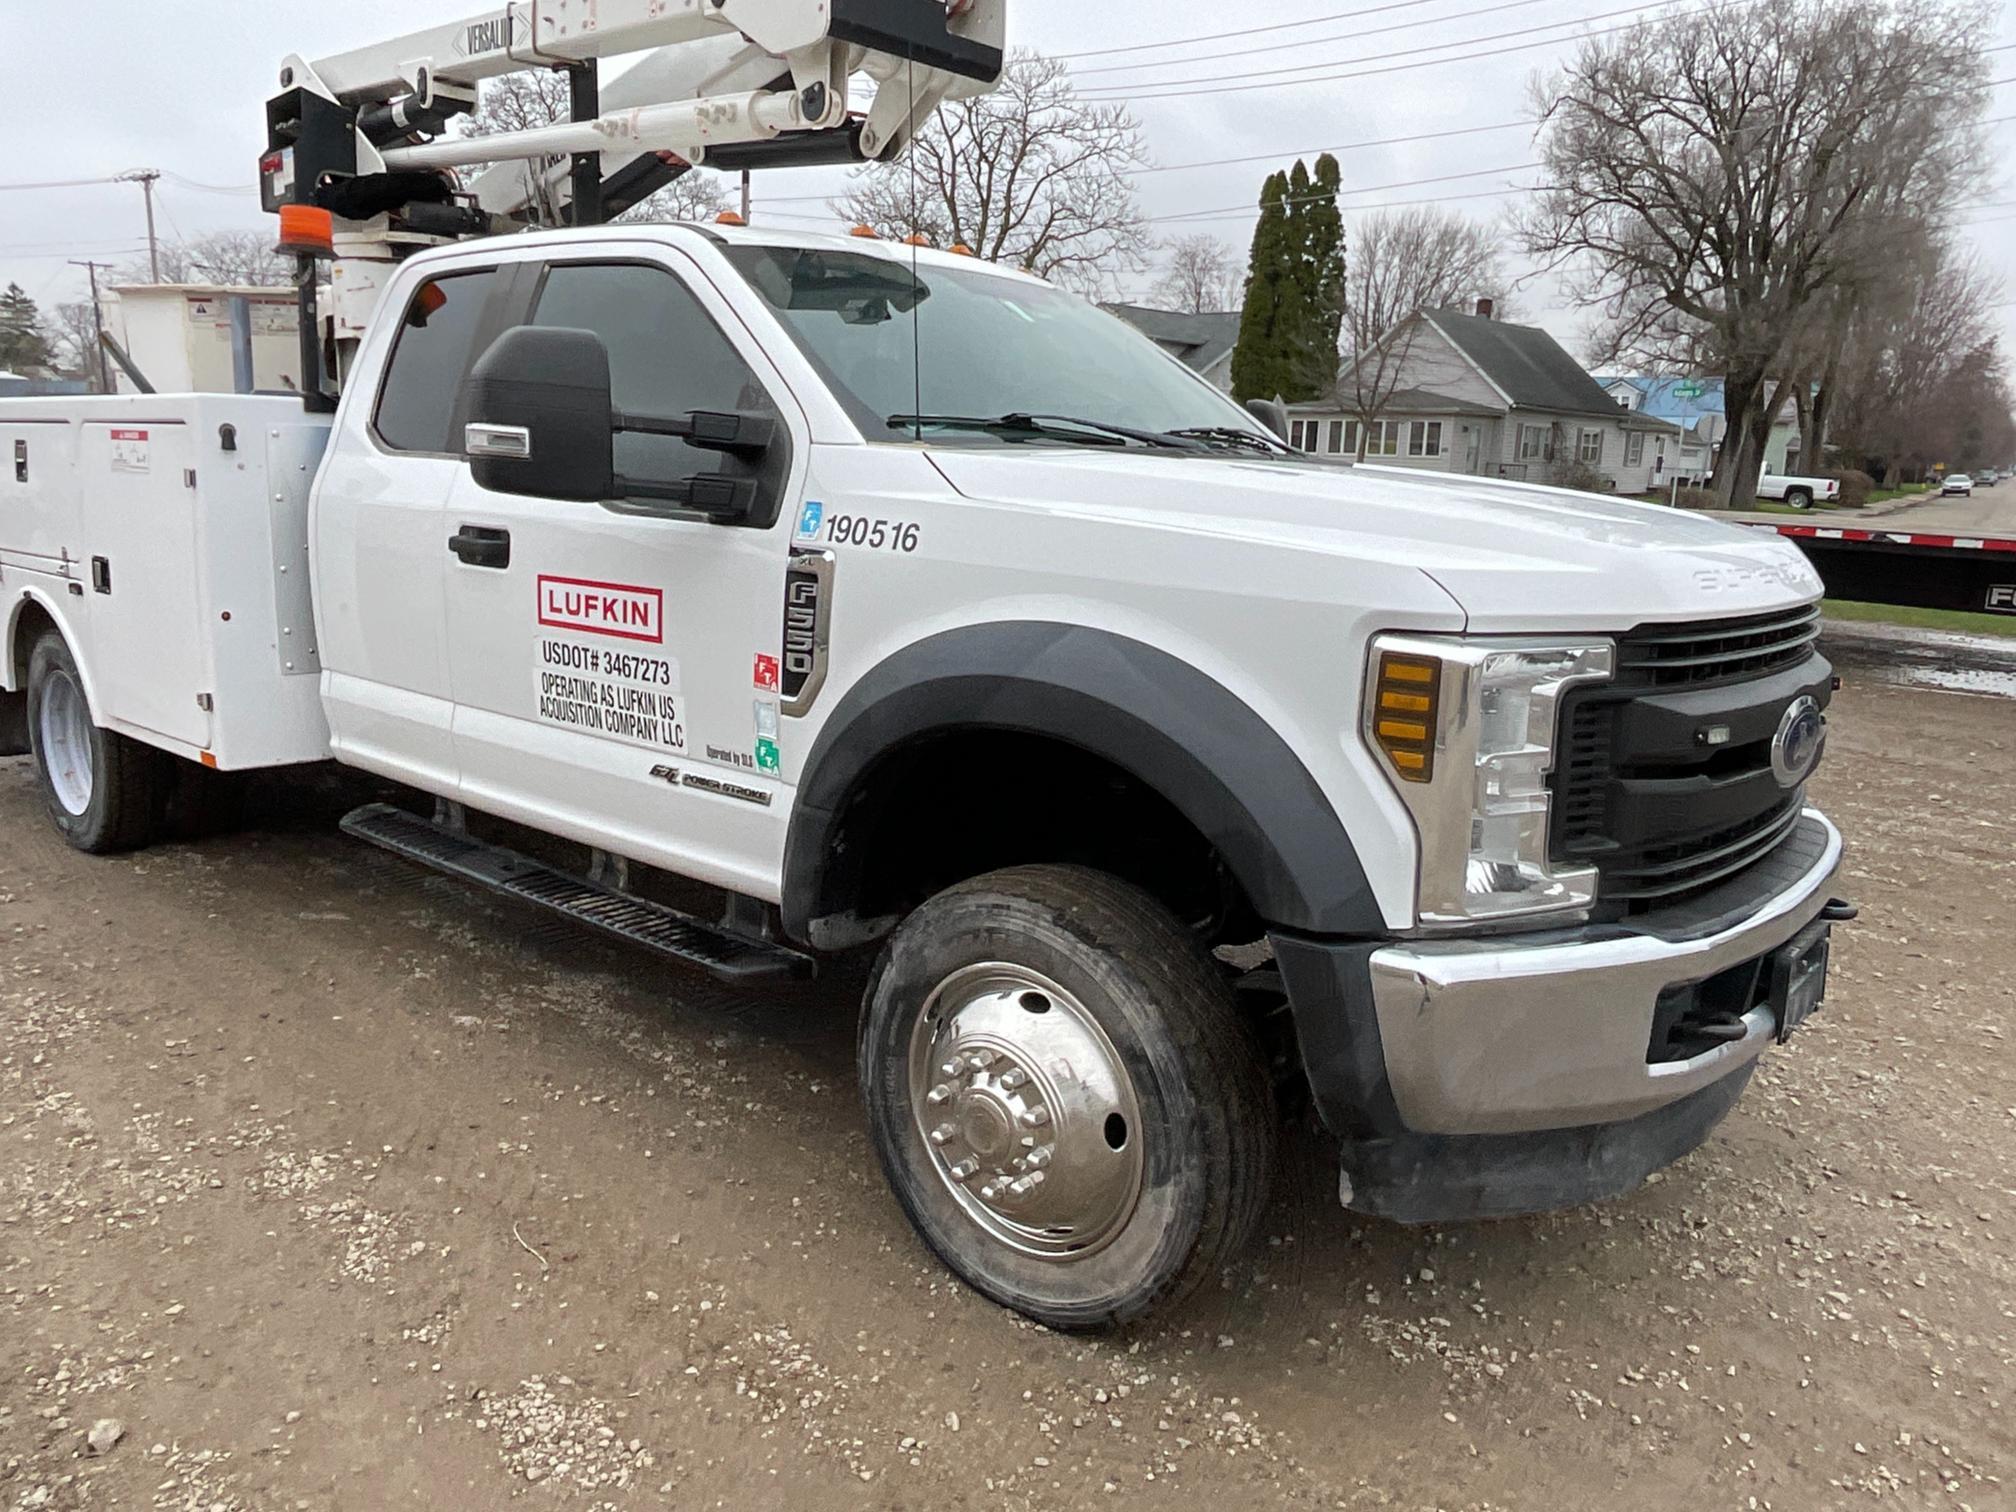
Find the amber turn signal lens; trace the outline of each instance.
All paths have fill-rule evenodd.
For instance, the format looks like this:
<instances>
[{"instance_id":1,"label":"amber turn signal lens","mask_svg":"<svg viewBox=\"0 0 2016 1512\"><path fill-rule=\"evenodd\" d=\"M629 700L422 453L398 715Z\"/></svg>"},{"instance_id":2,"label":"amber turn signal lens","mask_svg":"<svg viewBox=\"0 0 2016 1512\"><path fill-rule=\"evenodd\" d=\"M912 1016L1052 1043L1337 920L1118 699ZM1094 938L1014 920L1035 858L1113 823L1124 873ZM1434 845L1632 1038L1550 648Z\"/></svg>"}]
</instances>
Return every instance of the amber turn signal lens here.
<instances>
[{"instance_id":1,"label":"amber turn signal lens","mask_svg":"<svg viewBox=\"0 0 2016 1512\"><path fill-rule=\"evenodd\" d=\"M1432 779L1434 738L1442 666L1436 658L1385 652L1379 658L1376 687L1376 715L1373 721L1375 741L1403 781L1426 782Z\"/></svg>"}]
</instances>

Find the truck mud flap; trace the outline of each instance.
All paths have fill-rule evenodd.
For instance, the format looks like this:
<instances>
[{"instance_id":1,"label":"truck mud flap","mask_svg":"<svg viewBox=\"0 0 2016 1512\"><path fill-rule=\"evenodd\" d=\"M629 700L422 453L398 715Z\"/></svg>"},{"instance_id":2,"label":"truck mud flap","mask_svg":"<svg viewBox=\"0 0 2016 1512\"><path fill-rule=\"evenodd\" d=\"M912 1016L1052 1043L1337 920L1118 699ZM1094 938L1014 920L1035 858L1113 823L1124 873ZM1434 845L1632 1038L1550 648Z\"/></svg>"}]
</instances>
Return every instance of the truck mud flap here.
<instances>
[{"instance_id":1,"label":"truck mud flap","mask_svg":"<svg viewBox=\"0 0 2016 1512\"><path fill-rule=\"evenodd\" d=\"M520 853L483 842L391 805L371 804L350 812L340 823L345 833L427 866L560 915L584 927L702 969L725 981L740 983L779 978L808 978L814 975L814 958L784 946L725 930L672 909L552 868Z\"/></svg>"},{"instance_id":2,"label":"truck mud flap","mask_svg":"<svg viewBox=\"0 0 2016 1512\"><path fill-rule=\"evenodd\" d=\"M0 757L20 756L30 753L27 718L27 694L24 690L16 693L0 693Z\"/></svg>"}]
</instances>

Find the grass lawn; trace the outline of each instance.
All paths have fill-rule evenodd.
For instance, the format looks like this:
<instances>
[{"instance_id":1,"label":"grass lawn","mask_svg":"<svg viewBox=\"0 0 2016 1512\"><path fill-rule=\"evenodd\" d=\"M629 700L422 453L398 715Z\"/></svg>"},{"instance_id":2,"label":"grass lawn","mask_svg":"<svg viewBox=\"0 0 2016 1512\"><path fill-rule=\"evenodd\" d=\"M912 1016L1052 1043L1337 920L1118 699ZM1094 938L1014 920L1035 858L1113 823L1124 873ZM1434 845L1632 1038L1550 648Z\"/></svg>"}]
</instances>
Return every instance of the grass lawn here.
<instances>
[{"instance_id":1,"label":"grass lawn","mask_svg":"<svg viewBox=\"0 0 2016 1512\"><path fill-rule=\"evenodd\" d=\"M1868 496L1868 503L1885 502L1901 498L1918 496L1933 493L1933 489L1926 485L1909 485L1893 489L1873 489Z\"/></svg>"},{"instance_id":2,"label":"grass lawn","mask_svg":"<svg viewBox=\"0 0 2016 1512\"><path fill-rule=\"evenodd\" d=\"M2016 616L1826 599L1822 604L1823 614L1829 618L1964 633L2016 637Z\"/></svg>"}]
</instances>

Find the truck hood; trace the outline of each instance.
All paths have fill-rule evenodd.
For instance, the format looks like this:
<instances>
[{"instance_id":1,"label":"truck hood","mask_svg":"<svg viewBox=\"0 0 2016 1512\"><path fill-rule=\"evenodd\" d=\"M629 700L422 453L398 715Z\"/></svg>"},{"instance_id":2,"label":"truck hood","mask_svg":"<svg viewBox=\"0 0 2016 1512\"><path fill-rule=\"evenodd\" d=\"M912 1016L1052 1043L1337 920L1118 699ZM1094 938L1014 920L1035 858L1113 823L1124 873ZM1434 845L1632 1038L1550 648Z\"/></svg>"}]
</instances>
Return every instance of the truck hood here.
<instances>
[{"instance_id":1,"label":"truck hood","mask_svg":"<svg viewBox=\"0 0 2016 1512\"><path fill-rule=\"evenodd\" d=\"M1690 512L1546 487L1389 467L1351 467L1228 456L939 446L928 452L937 469L963 497L1076 516L1096 515L1149 528L1240 538L1276 547L1414 567L1432 578L1464 608L1471 631L1622 630L1646 621L1687 621L1767 611L1816 598L1821 583L1798 549L1775 535Z\"/></svg>"}]
</instances>

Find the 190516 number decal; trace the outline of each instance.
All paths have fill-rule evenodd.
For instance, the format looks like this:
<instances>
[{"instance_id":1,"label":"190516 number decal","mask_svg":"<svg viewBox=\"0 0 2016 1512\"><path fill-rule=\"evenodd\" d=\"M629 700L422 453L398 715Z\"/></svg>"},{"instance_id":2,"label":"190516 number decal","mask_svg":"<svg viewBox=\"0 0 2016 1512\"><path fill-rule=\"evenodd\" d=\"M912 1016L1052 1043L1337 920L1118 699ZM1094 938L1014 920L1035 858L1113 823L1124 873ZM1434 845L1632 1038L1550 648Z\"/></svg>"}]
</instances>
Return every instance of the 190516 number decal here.
<instances>
[{"instance_id":1,"label":"190516 number decal","mask_svg":"<svg viewBox=\"0 0 2016 1512\"><path fill-rule=\"evenodd\" d=\"M921 539L921 528L914 523L845 514L835 514L827 517L825 539L833 544L863 546L873 549L909 553L917 550Z\"/></svg>"}]
</instances>

